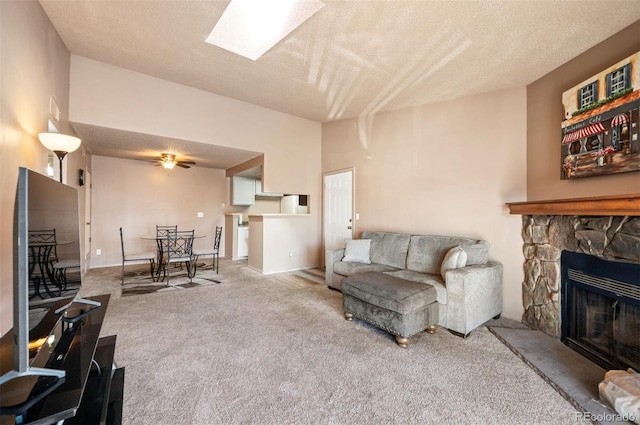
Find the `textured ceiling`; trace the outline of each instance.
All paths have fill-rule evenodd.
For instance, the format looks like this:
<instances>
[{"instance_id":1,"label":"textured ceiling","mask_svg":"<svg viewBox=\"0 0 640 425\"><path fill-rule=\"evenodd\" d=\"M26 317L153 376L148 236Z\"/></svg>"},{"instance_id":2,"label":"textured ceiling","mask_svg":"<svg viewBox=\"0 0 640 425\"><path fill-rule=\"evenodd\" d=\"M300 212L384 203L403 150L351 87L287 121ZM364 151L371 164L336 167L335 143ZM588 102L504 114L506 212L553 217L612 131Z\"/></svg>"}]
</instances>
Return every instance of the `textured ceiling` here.
<instances>
[{"instance_id":1,"label":"textured ceiling","mask_svg":"<svg viewBox=\"0 0 640 425\"><path fill-rule=\"evenodd\" d=\"M640 0L604 1L419 1L376 0L344 1L325 0L326 6L259 59L252 61L203 42L226 7L229 1L169 0L69 1L39 0L45 11L71 53L319 122L324 122L410 106L447 100L529 84L640 18Z\"/></svg>"}]
</instances>

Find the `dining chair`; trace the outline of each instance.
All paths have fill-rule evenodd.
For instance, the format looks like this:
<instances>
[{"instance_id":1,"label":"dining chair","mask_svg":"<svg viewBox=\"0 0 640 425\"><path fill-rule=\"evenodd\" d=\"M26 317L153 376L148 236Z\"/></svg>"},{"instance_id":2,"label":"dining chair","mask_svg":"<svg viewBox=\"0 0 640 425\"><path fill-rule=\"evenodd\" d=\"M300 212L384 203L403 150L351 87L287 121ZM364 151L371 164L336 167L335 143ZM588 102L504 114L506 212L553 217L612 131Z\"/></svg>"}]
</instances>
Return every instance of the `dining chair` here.
<instances>
[{"instance_id":1,"label":"dining chair","mask_svg":"<svg viewBox=\"0 0 640 425\"><path fill-rule=\"evenodd\" d=\"M54 277L56 282L56 286L59 288L60 292L67 289L68 282L67 271L70 269L80 271L80 267L81 267L79 259L68 259L64 260L53 262Z\"/></svg>"},{"instance_id":2,"label":"dining chair","mask_svg":"<svg viewBox=\"0 0 640 425\"><path fill-rule=\"evenodd\" d=\"M28 230L28 242L29 246L47 247L48 249L42 252L47 255L46 261L51 262L55 261L57 256L57 248L56 229L38 230Z\"/></svg>"},{"instance_id":3,"label":"dining chair","mask_svg":"<svg viewBox=\"0 0 640 425\"><path fill-rule=\"evenodd\" d=\"M123 231L121 226L119 230L120 234L121 249L122 257L121 282L124 285L124 268L126 262L132 262L137 261L148 260L150 264L150 275L153 281L154 277L154 271L156 256L156 254L152 252L129 254L125 253L123 238Z\"/></svg>"},{"instance_id":4,"label":"dining chair","mask_svg":"<svg viewBox=\"0 0 640 425\"><path fill-rule=\"evenodd\" d=\"M177 231L177 225L156 225L156 231L157 253L156 261L157 265L156 272L156 278L158 281L161 270L164 270L165 264L165 260L166 246L168 242L167 236L171 233Z\"/></svg>"},{"instance_id":5,"label":"dining chair","mask_svg":"<svg viewBox=\"0 0 640 425\"><path fill-rule=\"evenodd\" d=\"M36 294L42 296L39 292L40 283L42 284L47 294L52 297L60 296L60 289L54 276L55 272L52 265L58 260L57 255L57 248L56 229L50 229L40 230L30 229L28 233L29 261L29 273L30 279L34 278L34 285ZM37 265L38 271L35 270Z\"/></svg>"},{"instance_id":6,"label":"dining chair","mask_svg":"<svg viewBox=\"0 0 640 425\"><path fill-rule=\"evenodd\" d=\"M194 230L189 231L182 231L168 232L167 237L166 252L164 256L164 273L163 278L166 277L168 287L170 282L170 271L169 269L171 265L184 264L186 267L190 284L194 274L193 262L194 264L193 250Z\"/></svg>"},{"instance_id":7,"label":"dining chair","mask_svg":"<svg viewBox=\"0 0 640 425\"><path fill-rule=\"evenodd\" d=\"M163 237L161 236L166 236L168 233L177 231L177 225L156 225L156 236Z\"/></svg>"},{"instance_id":8,"label":"dining chair","mask_svg":"<svg viewBox=\"0 0 640 425\"><path fill-rule=\"evenodd\" d=\"M198 249L200 250L194 250L194 276L197 269L197 261L199 256L208 255L212 255L212 270L215 270L217 275L219 272L219 250L222 232L223 228L220 226L216 226L213 245L212 248Z\"/></svg>"}]
</instances>

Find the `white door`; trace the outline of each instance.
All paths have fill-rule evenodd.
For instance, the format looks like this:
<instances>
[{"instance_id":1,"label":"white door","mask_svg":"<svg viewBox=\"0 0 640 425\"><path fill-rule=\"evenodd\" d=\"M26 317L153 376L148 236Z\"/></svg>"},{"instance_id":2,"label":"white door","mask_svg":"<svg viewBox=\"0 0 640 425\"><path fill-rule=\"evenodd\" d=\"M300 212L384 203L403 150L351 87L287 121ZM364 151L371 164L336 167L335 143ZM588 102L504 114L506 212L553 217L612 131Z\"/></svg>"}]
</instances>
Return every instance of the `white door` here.
<instances>
[{"instance_id":1,"label":"white door","mask_svg":"<svg viewBox=\"0 0 640 425\"><path fill-rule=\"evenodd\" d=\"M324 244L325 250L330 249L338 249L344 247L345 239L353 238L353 170L343 172L324 174L324 211L323 215L324 225Z\"/></svg>"},{"instance_id":2,"label":"white door","mask_svg":"<svg viewBox=\"0 0 640 425\"><path fill-rule=\"evenodd\" d=\"M84 173L85 201L85 223L84 236L85 258L84 265L85 269L82 271L85 272L90 268L91 252L91 183L91 174L89 170L85 170Z\"/></svg>"}]
</instances>

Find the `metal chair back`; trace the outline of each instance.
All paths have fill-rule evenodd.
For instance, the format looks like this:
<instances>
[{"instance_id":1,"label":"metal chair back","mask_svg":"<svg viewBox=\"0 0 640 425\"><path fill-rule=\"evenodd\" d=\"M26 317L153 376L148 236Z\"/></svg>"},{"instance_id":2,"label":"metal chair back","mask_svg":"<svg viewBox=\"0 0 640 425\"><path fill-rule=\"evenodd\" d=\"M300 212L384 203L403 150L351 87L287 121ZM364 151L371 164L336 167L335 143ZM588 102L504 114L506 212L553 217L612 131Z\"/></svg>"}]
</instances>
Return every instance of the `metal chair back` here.
<instances>
[{"instance_id":1,"label":"metal chair back","mask_svg":"<svg viewBox=\"0 0 640 425\"><path fill-rule=\"evenodd\" d=\"M186 267L190 282L192 282L193 272L193 250L194 230L182 231L169 232L167 236L166 255L166 267L170 266L171 264L184 263ZM170 272L166 269L167 285L169 285L170 276Z\"/></svg>"},{"instance_id":2,"label":"metal chair back","mask_svg":"<svg viewBox=\"0 0 640 425\"><path fill-rule=\"evenodd\" d=\"M223 228L220 226L216 226L216 228L214 236L214 240L212 248L198 249L200 250L194 250L194 276L197 269L197 261L200 256L208 255L212 255L212 270L215 270L217 274L219 270L219 249L221 241L221 237Z\"/></svg>"},{"instance_id":3,"label":"metal chair back","mask_svg":"<svg viewBox=\"0 0 640 425\"><path fill-rule=\"evenodd\" d=\"M123 237L123 231L121 226L119 229L120 236L121 252L122 257L121 278L121 284L124 285L124 273L125 263L128 261L134 262L137 261L145 260L149 261L150 265L150 276L153 281L154 279L154 272L155 266L156 254L151 252L127 255L125 251Z\"/></svg>"},{"instance_id":4,"label":"metal chair back","mask_svg":"<svg viewBox=\"0 0 640 425\"><path fill-rule=\"evenodd\" d=\"M53 263L57 261L57 249L56 228L52 229L39 230L29 229L28 234L29 262L29 276L30 282L33 278L33 287L35 292L42 297L38 291L41 284L48 295L52 297L59 296L61 291L57 286L54 274ZM38 269L36 272L36 265Z\"/></svg>"},{"instance_id":5,"label":"metal chair back","mask_svg":"<svg viewBox=\"0 0 640 425\"><path fill-rule=\"evenodd\" d=\"M214 240L214 244L213 249L214 249L214 253L217 254L219 253L219 247L220 245L222 232L223 228L220 226L216 226L216 228Z\"/></svg>"},{"instance_id":6,"label":"metal chair back","mask_svg":"<svg viewBox=\"0 0 640 425\"><path fill-rule=\"evenodd\" d=\"M31 247L48 247L48 255L53 262L57 256L57 249L56 228L48 230L28 230L28 245Z\"/></svg>"},{"instance_id":7,"label":"metal chair back","mask_svg":"<svg viewBox=\"0 0 640 425\"><path fill-rule=\"evenodd\" d=\"M167 250L168 236L173 233L177 232L177 225L156 225L156 237L158 257L158 262L161 263L165 260L166 255L165 254Z\"/></svg>"},{"instance_id":8,"label":"metal chair back","mask_svg":"<svg viewBox=\"0 0 640 425\"><path fill-rule=\"evenodd\" d=\"M169 233L178 231L177 230L177 225L156 225L156 236L159 237L163 237L168 235Z\"/></svg>"},{"instance_id":9,"label":"metal chair back","mask_svg":"<svg viewBox=\"0 0 640 425\"><path fill-rule=\"evenodd\" d=\"M219 273L219 250L221 241L221 237L223 228L220 226L216 226L216 230L214 239L213 254L213 259L215 263L213 265L217 274Z\"/></svg>"}]
</instances>

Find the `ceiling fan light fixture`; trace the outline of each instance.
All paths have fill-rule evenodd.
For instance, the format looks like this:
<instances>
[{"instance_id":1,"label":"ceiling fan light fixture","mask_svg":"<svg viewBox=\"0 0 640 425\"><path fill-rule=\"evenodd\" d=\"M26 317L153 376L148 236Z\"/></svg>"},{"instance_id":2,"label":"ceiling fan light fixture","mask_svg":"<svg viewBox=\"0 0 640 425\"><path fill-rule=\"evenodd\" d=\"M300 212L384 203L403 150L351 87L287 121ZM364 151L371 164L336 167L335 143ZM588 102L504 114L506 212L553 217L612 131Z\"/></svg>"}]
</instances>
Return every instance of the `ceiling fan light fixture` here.
<instances>
[{"instance_id":1,"label":"ceiling fan light fixture","mask_svg":"<svg viewBox=\"0 0 640 425\"><path fill-rule=\"evenodd\" d=\"M166 169L170 169L169 170L174 168L177 162L175 159L175 155L169 154L165 155L163 155L161 162L162 166Z\"/></svg>"},{"instance_id":2,"label":"ceiling fan light fixture","mask_svg":"<svg viewBox=\"0 0 640 425\"><path fill-rule=\"evenodd\" d=\"M269 2L262 0L232 0L207 38L206 42L255 61L294 30L325 6L321 0L281 0L274 2Z\"/></svg>"}]
</instances>

